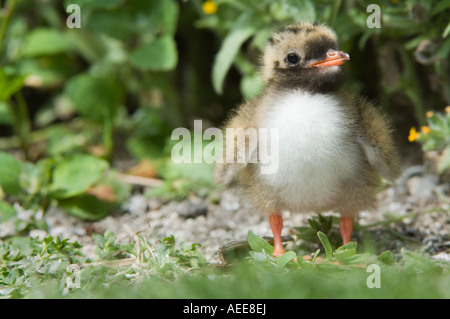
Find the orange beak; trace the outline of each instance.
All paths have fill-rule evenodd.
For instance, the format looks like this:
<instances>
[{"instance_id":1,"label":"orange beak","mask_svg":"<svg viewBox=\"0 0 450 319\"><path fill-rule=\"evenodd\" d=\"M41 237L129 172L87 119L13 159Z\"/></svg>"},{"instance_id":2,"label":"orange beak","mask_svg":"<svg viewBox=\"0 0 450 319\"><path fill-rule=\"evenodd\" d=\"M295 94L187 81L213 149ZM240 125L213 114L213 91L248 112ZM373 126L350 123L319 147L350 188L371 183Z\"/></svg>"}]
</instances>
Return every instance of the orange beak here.
<instances>
[{"instance_id":1,"label":"orange beak","mask_svg":"<svg viewBox=\"0 0 450 319\"><path fill-rule=\"evenodd\" d=\"M315 67L324 67L337 66L341 65L350 60L350 55L342 51L341 51L330 49L327 53L327 57L326 59L314 62L310 65L308 66L310 67L314 66Z\"/></svg>"}]
</instances>

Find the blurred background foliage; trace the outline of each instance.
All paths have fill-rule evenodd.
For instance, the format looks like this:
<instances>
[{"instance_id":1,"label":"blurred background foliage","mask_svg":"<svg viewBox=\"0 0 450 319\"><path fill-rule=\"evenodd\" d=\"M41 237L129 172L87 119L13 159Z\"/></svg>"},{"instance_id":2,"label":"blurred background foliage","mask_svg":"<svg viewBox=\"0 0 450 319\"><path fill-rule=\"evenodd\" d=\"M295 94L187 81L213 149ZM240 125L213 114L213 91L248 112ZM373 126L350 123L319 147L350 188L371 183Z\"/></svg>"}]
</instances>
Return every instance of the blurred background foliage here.
<instances>
[{"instance_id":1,"label":"blurred background foliage","mask_svg":"<svg viewBox=\"0 0 450 319\"><path fill-rule=\"evenodd\" d=\"M164 180L153 193L173 200L192 191L202 192L213 183L210 174L211 164L176 165L170 161L171 133L176 126L192 128L194 119L203 119L203 129L209 126L220 126L229 110L244 99L250 98L261 92L262 86L258 71L259 55L274 28L298 21L319 21L330 25L340 37L340 48L352 55L350 66L346 68L349 87L378 102L392 117L397 130L397 139L406 163L417 161L421 145L408 143L408 132L412 126L427 126L426 111L441 113L450 102L450 1L414 0L392 1L230 0L150 0L146 1L132 0L1 0L0 13L0 175L2 218L12 215L11 203L19 201L26 208L45 210L54 203L81 217L94 220L103 217L113 205L122 202L131 189L117 182L114 176L130 169L131 163L138 163L137 175ZM379 4L381 11L381 28L368 28L366 22L371 13L366 11L370 3ZM69 28L67 24L74 9L68 10L72 3L80 7L81 28ZM442 125L445 143L435 143L441 150L449 145L450 126Z\"/></svg>"}]
</instances>

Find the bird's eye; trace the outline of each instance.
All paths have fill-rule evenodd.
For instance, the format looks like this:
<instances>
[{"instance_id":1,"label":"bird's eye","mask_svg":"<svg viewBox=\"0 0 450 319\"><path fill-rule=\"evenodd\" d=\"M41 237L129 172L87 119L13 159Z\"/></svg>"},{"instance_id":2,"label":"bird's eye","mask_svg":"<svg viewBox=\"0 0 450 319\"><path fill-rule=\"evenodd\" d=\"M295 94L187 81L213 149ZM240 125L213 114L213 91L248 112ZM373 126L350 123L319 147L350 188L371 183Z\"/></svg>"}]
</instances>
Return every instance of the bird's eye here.
<instances>
[{"instance_id":1,"label":"bird's eye","mask_svg":"<svg viewBox=\"0 0 450 319\"><path fill-rule=\"evenodd\" d=\"M287 63L292 66L297 65L299 62L299 56L295 53L289 53L288 55L287 53L286 59Z\"/></svg>"},{"instance_id":2,"label":"bird's eye","mask_svg":"<svg viewBox=\"0 0 450 319\"><path fill-rule=\"evenodd\" d=\"M331 49L329 51L328 49L327 56L331 58L332 58L337 56L338 54L339 53L335 50Z\"/></svg>"}]
</instances>

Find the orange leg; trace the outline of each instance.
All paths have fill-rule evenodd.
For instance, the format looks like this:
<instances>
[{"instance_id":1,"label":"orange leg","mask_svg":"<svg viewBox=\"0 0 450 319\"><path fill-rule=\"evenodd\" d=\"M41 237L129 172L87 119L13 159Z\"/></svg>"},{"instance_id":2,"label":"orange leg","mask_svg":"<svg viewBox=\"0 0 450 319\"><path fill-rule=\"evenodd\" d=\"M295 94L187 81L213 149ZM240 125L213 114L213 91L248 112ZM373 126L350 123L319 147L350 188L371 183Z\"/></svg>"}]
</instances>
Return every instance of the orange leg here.
<instances>
[{"instance_id":1,"label":"orange leg","mask_svg":"<svg viewBox=\"0 0 450 319\"><path fill-rule=\"evenodd\" d=\"M353 218L349 216L342 216L340 219L340 231L343 243L343 246L351 241L351 236L353 228Z\"/></svg>"},{"instance_id":2,"label":"orange leg","mask_svg":"<svg viewBox=\"0 0 450 319\"><path fill-rule=\"evenodd\" d=\"M280 256L285 253L285 250L282 244L281 234L283 226L283 220L281 215L277 214L273 214L269 215L269 221L271 229L273 234L274 244L274 248L273 255L276 256Z\"/></svg>"}]
</instances>

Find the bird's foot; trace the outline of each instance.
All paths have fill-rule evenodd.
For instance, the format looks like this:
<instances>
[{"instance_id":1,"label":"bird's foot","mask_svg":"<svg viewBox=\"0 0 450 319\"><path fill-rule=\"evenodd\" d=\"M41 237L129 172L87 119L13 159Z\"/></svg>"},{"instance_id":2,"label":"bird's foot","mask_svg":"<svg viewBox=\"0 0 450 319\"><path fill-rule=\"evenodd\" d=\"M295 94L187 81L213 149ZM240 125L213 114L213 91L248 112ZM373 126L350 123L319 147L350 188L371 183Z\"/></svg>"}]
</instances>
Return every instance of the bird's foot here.
<instances>
[{"instance_id":1,"label":"bird's foot","mask_svg":"<svg viewBox=\"0 0 450 319\"><path fill-rule=\"evenodd\" d=\"M342 239L344 245L348 244L351 240L351 238L353 227L353 217L347 216L342 216L340 220L340 231Z\"/></svg>"},{"instance_id":2,"label":"bird's foot","mask_svg":"<svg viewBox=\"0 0 450 319\"><path fill-rule=\"evenodd\" d=\"M282 245L280 246L282 247L274 247L274 251L273 251L272 255L278 257L284 254L286 251Z\"/></svg>"},{"instance_id":3,"label":"bird's foot","mask_svg":"<svg viewBox=\"0 0 450 319\"><path fill-rule=\"evenodd\" d=\"M272 230L274 242L274 250L272 254L274 256L280 256L284 254L286 252L282 244L281 233L283 226L283 219L281 215L276 213L269 215L269 220L270 226Z\"/></svg>"}]
</instances>

